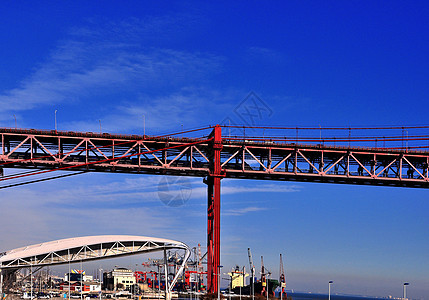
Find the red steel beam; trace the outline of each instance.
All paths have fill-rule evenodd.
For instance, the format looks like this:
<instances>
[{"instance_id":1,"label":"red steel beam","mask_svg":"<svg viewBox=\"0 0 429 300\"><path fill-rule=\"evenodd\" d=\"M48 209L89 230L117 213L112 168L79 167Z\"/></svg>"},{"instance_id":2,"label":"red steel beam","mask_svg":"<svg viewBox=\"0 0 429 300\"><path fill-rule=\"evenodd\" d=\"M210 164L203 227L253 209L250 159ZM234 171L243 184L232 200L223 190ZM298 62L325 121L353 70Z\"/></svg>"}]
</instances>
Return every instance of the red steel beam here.
<instances>
[{"instance_id":1,"label":"red steel beam","mask_svg":"<svg viewBox=\"0 0 429 300\"><path fill-rule=\"evenodd\" d=\"M218 281L220 261L220 209L221 181L223 174L221 166L221 152L223 147L222 143L221 128L220 126L216 126L211 135L213 139L211 143L212 149L212 155L210 165L210 173L205 182L208 186L208 228L207 245L208 249L207 264L207 289L209 293L216 293L218 290Z\"/></svg>"},{"instance_id":2,"label":"red steel beam","mask_svg":"<svg viewBox=\"0 0 429 300\"><path fill-rule=\"evenodd\" d=\"M208 197L207 208L207 221L208 219L207 228L207 289L209 293L214 293L215 289L216 279L215 272L216 274L216 269L214 261L214 184L213 177L209 177L204 181L207 185L207 193Z\"/></svg>"},{"instance_id":3,"label":"red steel beam","mask_svg":"<svg viewBox=\"0 0 429 300\"><path fill-rule=\"evenodd\" d=\"M29 175L5 176L0 178L0 182L20 177L46 173L59 170L94 172L107 172L205 177L219 174L219 166L212 163L219 153L223 175L228 178L306 181L346 184L356 184L424 188L429 188L428 168L429 162L429 151L422 151L383 149L377 148L292 144L247 140L231 142L221 137L214 143L214 136L200 139L99 134L88 133L0 129L1 140L0 155L0 172L6 168L23 168L35 170ZM215 145L223 146L218 152L213 149Z\"/></svg>"}]
</instances>

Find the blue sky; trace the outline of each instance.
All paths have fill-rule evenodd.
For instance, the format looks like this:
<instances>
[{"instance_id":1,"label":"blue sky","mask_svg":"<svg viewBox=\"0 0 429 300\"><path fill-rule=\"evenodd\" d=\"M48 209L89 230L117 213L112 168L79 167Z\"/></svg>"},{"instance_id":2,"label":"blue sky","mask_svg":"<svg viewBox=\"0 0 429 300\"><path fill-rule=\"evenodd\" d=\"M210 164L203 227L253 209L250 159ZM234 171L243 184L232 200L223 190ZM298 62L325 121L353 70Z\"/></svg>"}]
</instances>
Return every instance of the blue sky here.
<instances>
[{"instance_id":1,"label":"blue sky","mask_svg":"<svg viewBox=\"0 0 429 300\"><path fill-rule=\"evenodd\" d=\"M54 110L57 110L58 130L99 131L100 122L105 133L143 133L143 114L146 119L146 134L160 134L217 123L228 117L239 123L233 109L253 90L269 107L273 113L258 120L257 125L309 126L344 126L427 125L429 63L428 59L429 7L424 1L283 1L187 2L109 1L33 2L15 1L0 4L0 127L15 127L29 128L54 129ZM326 293L328 280L335 280L335 292L400 297L403 281L410 281L409 296L429 300L428 191L411 189L229 180L224 180L222 200L222 260L224 266L247 265L247 248L251 247L258 267L261 254L268 268L277 274L279 253L283 253L289 289ZM201 178L190 178L191 194L185 205L176 208L165 206L158 196L159 177L145 176L89 174L60 180L3 190L0 196L1 246L4 250L38 242L68 237L95 234L133 234L173 238L192 244L205 244L206 218L205 188Z\"/></svg>"}]
</instances>

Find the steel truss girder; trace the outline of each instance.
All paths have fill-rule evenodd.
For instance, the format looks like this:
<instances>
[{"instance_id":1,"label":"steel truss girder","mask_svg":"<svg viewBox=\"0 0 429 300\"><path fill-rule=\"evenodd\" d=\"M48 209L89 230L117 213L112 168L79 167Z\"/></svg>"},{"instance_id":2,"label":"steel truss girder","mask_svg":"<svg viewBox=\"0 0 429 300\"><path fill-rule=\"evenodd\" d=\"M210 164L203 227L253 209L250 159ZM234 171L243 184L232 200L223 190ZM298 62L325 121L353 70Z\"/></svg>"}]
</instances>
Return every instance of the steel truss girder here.
<instances>
[{"instance_id":1,"label":"steel truss girder","mask_svg":"<svg viewBox=\"0 0 429 300\"><path fill-rule=\"evenodd\" d=\"M279 145L271 146L261 146L250 143L241 145L229 144L223 146L222 159L222 166L226 178L305 181L375 185L429 188L428 170L429 158L429 152L412 152L386 151L378 149L360 149L356 148L338 149L334 147L306 146L295 145L291 147Z\"/></svg>"},{"instance_id":2,"label":"steel truss girder","mask_svg":"<svg viewBox=\"0 0 429 300\"><path fill-rule=\"evenodd\" d=\"M53 170L58 169L78 171L134 173L205 177L212 173L213 153L212 142L202 139L174 138L159 138L135 136L126 136L86 133L59 133L48 131L0 129L1 140L0 153L0 168L28 168ZM220 162L224 178L233 178L306 181L414 187L425 188L429 186L428 176L429 152L388 150L373 148L350 148L315 145L306 145L263 143L249 141L237 142L222 141L222 148L220 154Z\"/></svg>"},{"instance_id":3,"label":"steel truss girder","mask_svg":"<svg viewBox=\"0 0 429 300\"><path fill-rule=\"evenodd\" d=\"M56 169L79 171L141 173L167 175L186 175L202 177L208 174L209 164L207 150L208 144L196 139L187 139L186 147L182 147L184 139L173 139L169 138L159 139L127 139L110 136L106 138L94 137L89 134L85 136L79 137L66 135L52 136L44 134L24 134L21 129L19 133L5 133L0 131L1 136L0 159L0 167L7 168L23 168Z\"/></svg>"}]
</instances>

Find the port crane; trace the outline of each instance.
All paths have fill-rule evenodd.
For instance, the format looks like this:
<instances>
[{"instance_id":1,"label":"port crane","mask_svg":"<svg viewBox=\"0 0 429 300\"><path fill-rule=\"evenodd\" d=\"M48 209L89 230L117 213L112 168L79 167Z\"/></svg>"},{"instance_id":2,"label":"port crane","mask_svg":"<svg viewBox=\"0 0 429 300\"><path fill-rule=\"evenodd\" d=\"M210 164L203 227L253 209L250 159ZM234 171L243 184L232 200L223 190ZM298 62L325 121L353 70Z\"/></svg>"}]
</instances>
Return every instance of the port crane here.
<instances>
[{"instance_id":1,"label":"port crane","mask_svg":"<svg viewBox=\"0 0 429 300\"><path fill-rule=\"evenodd\" d=\"M263 260L263 256L261 256L261 280L262 288L261 295L266 295L269 293L268 280L267 280L269 275L271 275L271 272L267 269L265 268Z\"/></svg>"},{"instance_id":2,"label":"port crane","mask_svg":"<svg viewBox=\"0 0 429 300\"><path fill-rule=\"evenodd\" d=\"M149 269L149 271L135 271L134 274L136 278L136 282L143 282L148 284L148 286L154 289L158 288L159 289L167 282L169 277L175 277L177 270L177 266L183 264L183 257L180 256L177 251L169 251L163 259L155 259L149 258L147 262L142 262L142 266ZM151 267L156 267L157 271L152 270ZM161 273L163 266L164 268L164 274ZM169 269L173 268L173 272L169 272ZM163 285L162 279L164 277L164 283Z\"/></svg>"},{"instance_id":3,"label":"port crane","mask_svg":"<svg viewBox=\"0 0 429 300\"><path fill-rule=\"evenodd\" d=\"M160 267L164 264L163 263L160 259L153 259L149 258L147 262L143 262L141 265L147 268L149 268L149 271L135 271L134 274L136 278L136 283L142 282L147 283L150 288L155 289L161 289L161 278L162 276ZM152 270L151 267L157 267L157 271ZM152 278L148 278L149 275Z\"/></svg>"},{"instance_id":4,"label":"port crane","mask_svg":"<svg viewBox=\"0 0 429 300\"><path fill-rule=\"evenodd\" d=\"M193 256L189 261L188 259L187 268L184 273L184 277L185 287L192 291L194 284L195 290L199 292L205 288L202 277L208 273L204 271L203 265L203 261L207 254L207 251L203 256L201 253L201 246L200 244L192 249Z\"/></svg>"}]
</instances>

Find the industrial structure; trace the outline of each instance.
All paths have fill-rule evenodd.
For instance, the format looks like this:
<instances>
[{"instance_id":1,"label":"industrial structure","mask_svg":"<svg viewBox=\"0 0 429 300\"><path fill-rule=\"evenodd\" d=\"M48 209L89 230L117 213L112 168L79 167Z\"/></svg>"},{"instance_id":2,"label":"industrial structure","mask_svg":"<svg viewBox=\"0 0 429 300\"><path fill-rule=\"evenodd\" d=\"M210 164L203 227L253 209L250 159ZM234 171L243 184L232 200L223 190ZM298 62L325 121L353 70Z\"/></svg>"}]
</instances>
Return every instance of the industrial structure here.
<instances>
[{"instance_id":1,"label":"industrial structure","mask_svg":"<svg viewBox=\"0 0 429 300\"><path fill-rule=\"evenodd\" d=\"M184 250L184 257L176 275L168 282L167 266L164 267L166 282L165 289L166 295L169 295L182 272L191 253L189 247L184 243L172 240L138 236L110 235L112 236L91 236L65 239L28 246L4 252L0 256L0 295L2 292L4 281L11 282L16 271L22 268L30 268L31 272L39 270L45 266L67 264L111 258L116 257L163 251L165 258L167 250L172 249L179 249Z\"/></svg>"},{"instance_id":2,"label":"industrial structure","mask_svg":"<svg viewBox=\"0 0 429 300\"><path fill-rule=\"evenodd\" d=\"M341 130L350 133L345 137L323 137L321 128L306 128L320 131L319 139L298 134L298 127L295 136L287 135L265 136L265 130L295 130L295 128L277 127L263 127L221 126L217 125L179 133L194 135L190 137L177 137L178 133L162 136L117 135L102 133L91 133L0 128L0 170L3 175L3 168L20 168L31 169L27 172L2 177L3 188L88 172L128 173L162 175L192 176L204 178L204 182L207 186L207 216L208 220L207 237L207 279L208 291L214 294L218 289L218 271L220 264L220 207L221 179L230 178L331 183L422 188L429 188L428 167L429 162L428 135L408 135L408 130L425 130L429 127L397 127L377 128L381 130L402 130L402 136L395 135L369 136L351 136L352 128L327 128L322 130ZM49 176L54 171L73 171L73 173L32 180L30 176L37 175ZM240 136L230 134L222 136L222 127L244 131ZM264 133L246 137L246 130L264 130ZM360 130L372 128L355 128L352 130ZM25 265L29 262L21 261L21 265ZM367 146L372 142L376 146ZM25 181L16 183L16 179ZM393 146L385 145L392 142Z\"/></svg>"},{"instance_id":3,"label":"industrial structure","mask_svg":"<svg viewBox=\"0 0 429 300\"><path fill-rule=\"evenodd\" d=\"M246 274L245 271L245 270L244 266L241 270L239 266L237 266L231 270L232 271L227 274L230 276L230 290L233 290L237 288L239 289L244 287L245 285L245 278L250 274Z\"/></svg>"}]
</instances>

